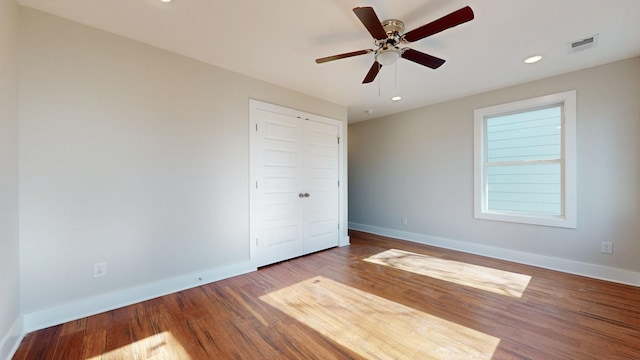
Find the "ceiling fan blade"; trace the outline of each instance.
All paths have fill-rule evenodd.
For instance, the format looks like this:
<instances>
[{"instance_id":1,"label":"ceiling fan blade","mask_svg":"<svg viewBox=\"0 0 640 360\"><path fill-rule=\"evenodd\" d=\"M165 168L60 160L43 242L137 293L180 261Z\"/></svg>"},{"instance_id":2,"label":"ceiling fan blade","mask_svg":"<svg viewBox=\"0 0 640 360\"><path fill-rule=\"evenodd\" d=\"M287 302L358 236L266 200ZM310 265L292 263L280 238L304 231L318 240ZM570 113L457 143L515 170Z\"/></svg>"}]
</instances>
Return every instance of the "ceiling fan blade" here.
<instances>
[{"instance_id":1,"label":"ceiling fan blade","mask_svg":"<svg viewBox=\"0 0 640 360\"><path fill-rule=\"evenodd\" d=\"M375 79L380 70L382 66L379 62L375 61L367 74L362 82L363 84L370 83Z\"/></svg>"},{"instance_id":2,"label":"ceiling fan blade","mask_svg":"<svg viewBox=\"0 0 640 360\"><path fill-rule=\"evenodd\" d=\"M355 56L364 55L373 52L373 50L367 49L366 50L362 50L351 52L336 55L320 58L315 60L318 64L336 60L341 59L347 58Z\"/></svg>"},{"instance_id":3,"label":"ceiling fan blade","mask_svg":"<svg viewBox=\"0 0 640 360\"><path fill-rule=\"evenodd\" d=\"M387 35L385 30L375 12L372 7L357 7L353 9L353 10L356 15L365 27L369 32L375 39L380 40L387 39Z\"/></svg>"},{"instance_id":4,"label":"ceiling fan blade","mask_svg":"<svg viewBox=\"0 0 640 360\"><path fill-rule=\"evenodd\" d=\"M435 69L441 66L445 63L445 60L413 49L405 48L402 54L402 58L403 58L430 68Z\"/></svg>"},{"instance_id":5,"label":"ceiling fan blade","mask_svg":"<svg viewBox=\"0 0 640 360\"><path fill-rule=\"evenodd\" d=\"M424 38L469 21L475 18L472 10L468 5L439 19L410 31L404 35L403 39L408 42L413 42Z\"/></svg>"}]
</instances>

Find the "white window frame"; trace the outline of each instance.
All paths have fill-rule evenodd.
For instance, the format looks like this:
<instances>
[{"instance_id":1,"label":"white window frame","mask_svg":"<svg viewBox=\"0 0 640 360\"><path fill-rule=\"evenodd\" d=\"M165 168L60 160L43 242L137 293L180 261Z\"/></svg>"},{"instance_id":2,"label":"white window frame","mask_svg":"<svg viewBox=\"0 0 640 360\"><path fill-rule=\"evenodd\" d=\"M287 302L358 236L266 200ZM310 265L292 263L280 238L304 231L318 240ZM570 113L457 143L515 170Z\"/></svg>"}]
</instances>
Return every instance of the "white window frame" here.
<instances>
[{"instance_id":1,"label":"white window frame","mask_svg":"<svg viewBox=\"0 0 640 360\"><path fill-rule=\"evenodd\" d=\"M474 218L479 219L511 222L576 229L577 225L576 152L576 90L564 92L503 104L481 108L474 110ZM556 105L561 105L563 110L562 129L562 181L561 185L562 197L562 214L557 216L530 215L519 213L489 211L487 205L487 173L486 161L487 157L486 146L486 124L488 118L511 113L521 112Z\"/></svg>"}]
</instances>

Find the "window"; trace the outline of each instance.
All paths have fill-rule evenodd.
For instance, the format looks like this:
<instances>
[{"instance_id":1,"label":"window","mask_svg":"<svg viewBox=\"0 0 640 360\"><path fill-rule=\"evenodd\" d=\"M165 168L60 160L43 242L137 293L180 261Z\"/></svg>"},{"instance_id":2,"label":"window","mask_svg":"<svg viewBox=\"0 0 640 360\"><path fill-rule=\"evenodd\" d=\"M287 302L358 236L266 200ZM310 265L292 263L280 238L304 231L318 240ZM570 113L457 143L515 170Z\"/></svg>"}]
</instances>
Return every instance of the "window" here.
<instances>
[{"instance_id":1,"label":"window","mask_svg":"<svg viewBox=\"0 0 640 360\"><path fill-rule=\"evenodd\" d=\"M576 228L576 91L555 94L516 102L481 108L474 111L475 140L474 155L474 191L475 195L474 208L475 218L571 228Z\"/></svg>"}]
</instances>

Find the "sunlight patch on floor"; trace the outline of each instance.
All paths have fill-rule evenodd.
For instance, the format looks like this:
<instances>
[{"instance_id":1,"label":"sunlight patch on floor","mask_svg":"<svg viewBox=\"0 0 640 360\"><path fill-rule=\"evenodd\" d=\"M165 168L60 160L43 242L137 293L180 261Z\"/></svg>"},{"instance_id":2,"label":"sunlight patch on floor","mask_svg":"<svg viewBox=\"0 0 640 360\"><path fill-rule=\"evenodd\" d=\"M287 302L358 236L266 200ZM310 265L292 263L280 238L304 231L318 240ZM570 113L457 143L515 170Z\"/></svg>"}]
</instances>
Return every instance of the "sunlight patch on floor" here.
<instances>
[{"instance_id":1,"label":"sunlight patch on floor","mask_svg":"<svg viewBox=\"0 0 640 360\"><path fill-rule=\"evenodd\" d=\"M426 255L394 249L390 249L363 260L373 263L392 267L397 269L431 277L482 290L508 296L520 298L531 280L531 276L466 263L443 259Z\"/></svg>"},{"instance_id":2,"label":"sunlight patch on floor","mask_svg":"<svg viewBox=\"0 0 640 360\"><path fill-rule=\"evenodd\" d=\"M368 359L491 359L499 343L500 339L448 321L323 277L318 276L260 297L265 302L317 331L326 337Z\"/></svg>"},{"instance_id":3,"label":"sunlight patch on floor","mask_svg":"<svg viewBox=\"0 0 640 360\"><path fill-rule=\"evenodd\" d=\"M98 355L88 359L89 360L112 359L170 359L191 360L191 358L179 341L178 342L168 330L159 334L153 335L122 347L113 350L103 354Z\"/></svg>"}]
</instances>

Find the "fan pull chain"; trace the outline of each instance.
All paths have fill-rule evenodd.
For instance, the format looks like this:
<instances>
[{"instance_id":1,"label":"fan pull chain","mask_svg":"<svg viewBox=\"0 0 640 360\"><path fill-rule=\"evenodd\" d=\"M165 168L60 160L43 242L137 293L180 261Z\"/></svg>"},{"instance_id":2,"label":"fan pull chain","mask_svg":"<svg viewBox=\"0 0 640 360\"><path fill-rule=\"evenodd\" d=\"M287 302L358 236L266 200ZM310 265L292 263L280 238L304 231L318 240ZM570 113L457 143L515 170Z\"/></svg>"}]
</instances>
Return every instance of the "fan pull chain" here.
<instances>
[{"instance_id":1,"label":"fan pull chain","mask_svg":"<svg viewBox=\"0 0 640 360\"><path fill-rule=\"evenodd\" d=\"M378 94L380 98L381 96L381 77L383 76L378 76ZM381 68L382 67L380 63L378 63L378 72L380 72Z\"/></svg>"},{"instance_id":2,"label":"fan pull chain","mask_svg":"<svg viewBox=\"0 0 640 360\"><path fill-rule=\"evenodd\" d=\"M397 78L398 78L397 66L397 62L396 61L395 66L394 87L394 92L392 97L391 100L395 102L399 101L403 98L398 94Z\"/></svg>"},{"instance_id":3,"label":"fan pull chain","mask_svg":"<svg viewBox=\"0 0 640 360\"><path fill-rule=\"evenodd\" d=\"M394 64L395 75L394 86L394 95L392 96L396 96L398 95L397 88L397 60Z\"/></svg>"}]
</instances>

